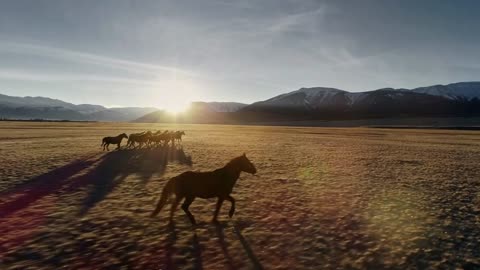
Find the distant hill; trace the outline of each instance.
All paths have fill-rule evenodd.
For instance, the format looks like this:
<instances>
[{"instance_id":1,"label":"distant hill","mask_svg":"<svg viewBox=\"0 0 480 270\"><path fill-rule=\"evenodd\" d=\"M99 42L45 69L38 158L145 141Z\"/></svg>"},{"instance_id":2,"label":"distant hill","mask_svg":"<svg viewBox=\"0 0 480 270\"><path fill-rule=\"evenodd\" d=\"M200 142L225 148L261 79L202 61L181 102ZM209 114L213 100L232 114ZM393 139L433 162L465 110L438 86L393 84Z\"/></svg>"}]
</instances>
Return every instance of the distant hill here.
<instances>
[{"instance_id":1,"label":"distant hill","mask_svg":"<svg viewBox=\"0 0 480 270\"><path fill-rule=\"evenodd\" d=\"M59 120L76 120L99 121L131 121L140 117L145 114L158 110L155 108L128 107L124 108L107 108L101 105L83 104L77 105L60 100L43 97L20 97L4 95L0 94L0 118L13 119L36 119Z\"/></svg>"},{"instance_id":2,"label":"distant hill","mask_svg":"<svg viewBox=\"0 0 480 270\"><path fill-rule=\"evenodd\" d=\"M134 122L163 122L167 123L171 122L184 123L225 123L232 122L232 114L247 106L247 104L232 102L192 102L188 109L184 112L174 114L161 110L156 111L143 116L135 120Z\"/></svg>"},{"instance_id":3,"label":"distant hill","mask_svg":"<svg viewBox=\"0 0 480 270\"><path fill-rule=\"evenodd\" d=\"M223 123L231 122L231 115L236 112L230 112L218 111L218 107L210 106L206 103L195 102L184 112L173 114L169 112L162 110L156 111L148 114L135 120L134 122L147 122L154 123L158 122L169 123L173 122L180 123L202 123L206 124Z\"/></svg>"},{"instance_id":4,"label":"distant hill","mask_svg":"<svg viewBox=\"0 0 480 270\"><path fill-rule=\"evenodd\" d=\"M235 112L247 106L248 106L248 104L233 102L192 102L189 108L204 109L216 112Z\"/></svg>"},{"instance_id":5,"label":"distant hill","mask_svg":"<svg viewBox=\"0 0 480 270\"><path fill-rule=\"evenodd\" d=\"M202 110L191 110L174 118L168 116L164 113L153 113L137 119L136 122L173 122L202 123L206 122L215 123L253 123L282 122L320 120L343 120L381 118L422 117L467 117L480 115L480 82L464 82L445 85L439 85L409 89L399 89L387 88L362 92L350 92L340 89L320 87L308 88L303 88L248 105L240 108L236 111L217 111L207 106L201 106Z\"/></svg>"},{"instance_id":6,"label":"distant hill","mask_svg":"<svg viewBox=\"0 0 480 270\"><path fill-rule=\"evenodd\" d=\"M480 82L465 82L446 85L437 85L433 86L416 88L412 90L387 88L370 91L352 93L347 91L333 88L325 88L321 87L309 88L302 88L298 90L277 96L267 100L254 103L244 109L249 110L255 108L266 107L275 108L291 108L311 111L313 110L332 107L336 109L340 107L372 106L381 103L393 101L400 103L404 100L409 98L428 99L428 98L437 99L431 96L444 98L457 101L470 101L474 99L480 99Z\"/></svg>"},{"instance_id":7,"label":"distant hill","mask_svg":"<svg viewBox=\"0 0 480 270\"><path fill-rule=\"evenodd\" d=\"M121 108L108 108L99 105L85 104L77 105L59 100L43 97L19 97L0 95L0 118L11 119L83 120L92 121L115 121L124 122L129 121L140 122L217 123L238 124L284 122L328 120L351 120L381 118L452 117L465 117L480 116L480 82L462 82L445 85L437 85L412 89L401 89L385 88L371 91L357 92L351 92L339 89L322 87L303 88L248 105L234 102L193 102L187 111L177 114L173 114L154 108L131 107Z\"/></svg>"},{"instance_id":8,"label":"distant hill","mask_svg":"<svg viewBox=\"0 0 480 270\"><path fill-rule=\"evenodd\" d=\"M265 101L257 102L243 108L240 112L259 113L267 117L261 121L272 120L278 121L284 118L301 120L328 119L354 119L371 118L400 117L445 116L467 116L480 114L480 82L470 82L417 88L412 90L387 88L370 91L354 93L339 89L318 87L314 88L304 88L274 97Z\"/></svg>"},{"instance_id":9,"label":"distant hill","mask_svg":"<svg viewBox=\"0 0 480 270\"><path fill-rule=\"evenodd\" d=\"M441 96L453 100L471 100L475 98L480 99L480 82L461 82L459 83L455 83L447 85L437 85L426 87L422 87L411 90L414 92L423 93L437 96Z\"/></svg>"}]
</instances>

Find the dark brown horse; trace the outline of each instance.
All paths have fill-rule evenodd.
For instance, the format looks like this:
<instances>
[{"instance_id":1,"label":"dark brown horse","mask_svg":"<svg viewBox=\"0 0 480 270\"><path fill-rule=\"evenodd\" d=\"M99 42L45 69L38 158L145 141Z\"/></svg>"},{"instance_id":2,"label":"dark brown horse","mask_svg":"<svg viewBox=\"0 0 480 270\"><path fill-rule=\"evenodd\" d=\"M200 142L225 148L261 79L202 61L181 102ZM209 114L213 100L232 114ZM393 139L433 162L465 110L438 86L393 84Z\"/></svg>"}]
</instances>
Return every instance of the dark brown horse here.
<instances>
[{"instance_id":1,"label":"dark brown horse","mask_svg":"<svg viewBox=\"0 0 480 270\"><path fill-rule=\"evenodd\" d=\"M128 138L128 136L124 133L121 134L115 137L104 137L102 140L102 144L103 150L105 150L109 151L109 144L115 144L117 145L117 149L120 148L120 145L123 138L129 139Z\"/></svg>"},{"instance_id":2,"label":"dark brown horse","mask_svg":"<svg viewBox=\"0 0 480 270\"><path fill-rule=\"evenodd\" d=\"M196 224L195 218L188 209L190 205L196 197L205 198L211 198L216 197L218 198L214 214L213 221L216 222L218 214L224 200L231 201L231 208L229 212L229 217L232 217L235 211L235 199L230 195L236 182L242 171L253 174L256 174L256 168L244 154L233 159L223 167L210 172L198 172L188 171L170 179L163 189L161 197L151 217L156 216L167 202L173 193L176 195L171 207L170 214L170 222L172 222L174 213L179 203L185 198L182 208L188 217L192 224Z\"/></svg>"},{"instance_id":3,"label":"dark brown horse","mask_svg":"<svg viewBox=\"0 0 480 270\"><path fill-rule=\"evenodd\" d=\"M146 145L148 146L149 140L152 135L152 132L150 131L146 131L146 132L136 135L132 138L132 144L136 149L135 143L138 143L138 148L142 148L145 144Z\"/></svg>"},{"instance_id":4,"label":"dark brown horse","mask_svg":"<svg viewBox=\"0 0 480 270\"><path fill-rule=\"evenodd\" d=\"M145 132L137 133L130 134L128 139L126 147L128 148L131 147L135 147L135 143L137 139L137 137L144 135L146 132L147 131L143 131Z\"/></svg>"},{"instance_id":5,"label":"dark brown horse","mask_svg":"<svg viewBox=\"0 0 480 270\"><path fill-rule=\"evenodd\" d=\"M173 135L173 137L172 135L174 141L181 142L182 140L182 136L186 134L185 133L184 131L176 131Z\"/></svg>"},{"instance_id":6,"label":"dark brown horse","mask_svg":"<svg viewBox=\"0 0 480 270\"><path fill-rule=\"evenodd\" d=\"M170 138L169 131L164 131L163 133L158 131L149 138L149 142L150 142L152 146L159 146L163 143L164 147L169 142Z\"/></svg>"}]
</instances>

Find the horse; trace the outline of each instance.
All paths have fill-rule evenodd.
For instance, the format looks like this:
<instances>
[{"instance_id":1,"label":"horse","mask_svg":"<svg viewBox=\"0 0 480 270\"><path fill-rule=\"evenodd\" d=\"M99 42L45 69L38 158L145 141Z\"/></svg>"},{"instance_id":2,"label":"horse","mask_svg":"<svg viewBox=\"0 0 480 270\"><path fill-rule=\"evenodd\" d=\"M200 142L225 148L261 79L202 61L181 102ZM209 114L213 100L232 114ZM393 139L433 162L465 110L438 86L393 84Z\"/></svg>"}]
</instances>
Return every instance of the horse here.
<instances>
[{"instance_id":1,"label":"horse","mask_svg":"<svg viewBox=\"0 0 480 270\"><path fill-rule=\"evenodd\" d=\"M168 144L169 138L168 131L164 131L166 132L157 132L149 138L149 143L150 143L157 147L161 145L162 141L164 146L165 145Z\"/></svg>"},{"instance_id":2,"label":"horse","mask_svg":"<svg viewBox=\"0 0 480 270\"><path fill-rule=\"evenodd\" d=\"M164 144L167 145L168 145L170 141L172 142L172 146L174 145L175 141L174 142L174 137L175 131L169 131L164 134L165 138L165 140Z\"/></svg>"},{"instance_id":3,"label":"horse","mask_svg":"<svg viewBox=\"0 0 480 270\"><path fill-rule=\"evenodd\" d=\"M131 147L133 146L134 148L136 140L137 137L142 135L146 133L145 131L140 133L136 133L130 134L130 135L127 142L127 147Z\"/></svg>"},{"instance_id":4,"label":"horse","mask_svg":"<svg viewBox=\"0 0 480 270\"><path fill-rule=\"evenodd\" d=\"M119 150L122 139L124 138L128 139L128 136L124 133L121 134L115 137L104 137L102 140L101 148L102 146L104 151L106 150L109 151L109 144L116 144L117 146L116 150L117 148Z\"/></svg>"},{"instance_id":5,"label":"horse","mask_svg":"<svg viewBox=\"0 0 480 270\"><path fill-rule=\"evenodd\" d=\"M161 210L174 193L176 196L172 203L170 211L170 223L173 223L173 216L179 203L185 198L181 207L189 219L193 226L196 224L195 218L189 210L189 207L196 197L205 198L203 199L217 197L216 207L212 221L217 223L217 216L224 200L231 201L231 207L229 211L229 217L231 218L235 211L235 199L230 195L236 182L242 171L252 174L255 174L257 171L255 167L244 154L234 158L223 167L213 171L203 172L198 172L188 171L181 174L170 179L164 187L160 198L155 209L150 217L155 217Z\"/></svg>"},{"instance_id":6,"label":"horse","mask_svg":"<svg viewBox=\"0 0 480 270\"><path fill-rule=\"evenodd\" d=\"M164 132L158 132L153 135L150 139L150 143L151 142L155 144L155 146L159 146L163 141L163 146L167 146L170 141L174 142L173 141L173 134L176 132L172 131L165 130ZM173 143L172 144L173 146Z\"/></svg>"},{"instance_id":7,"label":"horse","mask_svg":"<svg viewBox=\"0 0 480 270\"><path fill-rule=\"evenodd\" d=\"M148 144L149 140L152 135L152 133L151 131L148 131L137 134L131 139L131 146L135 146L135 142L136 143L140 144L138 146L140 149L144 144Z\"/></svg>"},{"instance_id":8,"label":"horse","mask_svg":"<svg viewBox=\"0 0 480 270\"><path fill-rule=\"evenodd\" d=\"M182 141L182 136L186 134L185 133L184 131L176 131L173 136L175 141L180 142Z\"/></svg>"}]
</instances>

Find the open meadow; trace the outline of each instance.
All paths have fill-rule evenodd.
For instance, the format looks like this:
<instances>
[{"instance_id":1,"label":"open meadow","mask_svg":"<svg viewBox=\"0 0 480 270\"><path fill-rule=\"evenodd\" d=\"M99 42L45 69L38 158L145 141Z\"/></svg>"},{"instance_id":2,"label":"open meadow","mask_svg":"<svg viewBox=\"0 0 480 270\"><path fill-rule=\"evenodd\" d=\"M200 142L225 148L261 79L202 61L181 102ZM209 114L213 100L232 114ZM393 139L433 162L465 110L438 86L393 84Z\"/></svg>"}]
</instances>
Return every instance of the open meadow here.
<instances>
[{"instance_id":1,"label":"open meadow","mask_svg":"<svg viewBox=\"0 0 480 270\"><path fill-rule=\"evenodd\" d=\"M466 131L403 129L271 127L254 126L178 125L112 123L56 123L0 122L0 269L7 269L88 269L189 269L406 269L441 268L480 269L480 131ZM219 215L220 225L210 223L216 200L197 199L190 208L199 225L192 226L180 208L176 211L175 224L168 225L168 206L155 219L150 217L166 180L186 170L213 170L245 152L258 169L257 175L242 173L232 195L237 200L234 218L228 218L229 203L225 202ZM114 150L113 144L108 152L103 152L100 146L103 137L143 130L185 130L184 143L171 147Z\"/></svg>"}]
</instances>

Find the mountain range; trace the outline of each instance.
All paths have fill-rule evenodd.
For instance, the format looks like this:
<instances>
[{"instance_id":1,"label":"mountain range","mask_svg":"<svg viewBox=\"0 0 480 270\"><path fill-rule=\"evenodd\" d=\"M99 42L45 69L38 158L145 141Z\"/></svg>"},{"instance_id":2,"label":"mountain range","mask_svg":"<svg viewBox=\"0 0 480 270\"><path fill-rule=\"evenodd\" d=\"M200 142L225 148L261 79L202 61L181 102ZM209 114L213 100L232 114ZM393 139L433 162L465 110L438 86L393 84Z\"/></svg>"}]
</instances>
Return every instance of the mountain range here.
<instances>
[{"instance_id":1,"label":"mountain range","mask_svg":"<svg viewBox=\"0 0 480 270\"><path fill-rule=\"evenodd\" d=\"M133 107L121 108L107 108L101 105L83 104L77 105L59 100L42 97L15 97L0 94L0 118L27 119L39 119L108 121L161 122L200 123L257 123L295 121L326 120L341 120L383 118L416 117L460 117L480 116L480 82L462 82L445 85L437 85L412 89L401 89L385 88L376 90L360 92L349 92L341 89L321 87L305 88L279 95L266 100L248 104L232 102L193 102L185 113L173 114L154 108Z\"/></svg>"},{"instance_id":2,"label":"mountain range","mask_svg":"<svg viewBox=\"0 0 480 270\"><path fill-rule=\"evenodd\" d=\"M480 82L462 82L445 85L437 85L412 89L401 89L385 88L371 91L359 92L350 92L334 88L317 87L311 88L303 88L244 106L233 112L215 112L204 106L193 108L173 118L164 112L160 111L150 113L134 121L137 122L167 122L208 123L258 123L317 120L342 120L382 118L417 117L458 117L480 116Z\"/></svg>"},{"instance_id":3,"label":"mountain range","mask_svg":"<svg viewBox=\"0 0 480 270\"><path fill-rule=\"evenodd\" d=\"M0 94L0 118L9 119L36 119L59 120L90 121L130 121L149 113L158 110L157 108L130 107L116 108L107 108L101 105L83 104L76 105L61 100L43 97L23 97L9 96Z\"/></svg>"}]
</instances>

